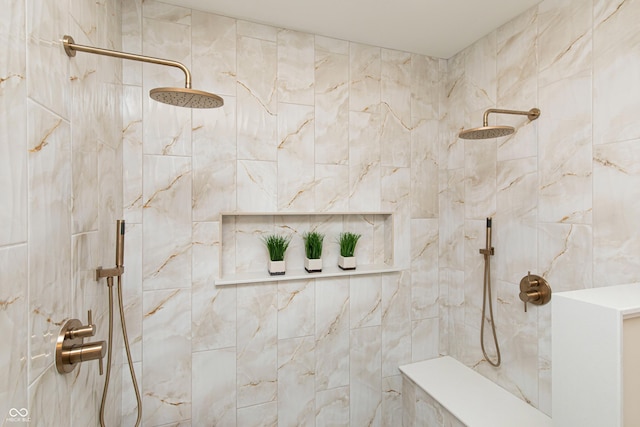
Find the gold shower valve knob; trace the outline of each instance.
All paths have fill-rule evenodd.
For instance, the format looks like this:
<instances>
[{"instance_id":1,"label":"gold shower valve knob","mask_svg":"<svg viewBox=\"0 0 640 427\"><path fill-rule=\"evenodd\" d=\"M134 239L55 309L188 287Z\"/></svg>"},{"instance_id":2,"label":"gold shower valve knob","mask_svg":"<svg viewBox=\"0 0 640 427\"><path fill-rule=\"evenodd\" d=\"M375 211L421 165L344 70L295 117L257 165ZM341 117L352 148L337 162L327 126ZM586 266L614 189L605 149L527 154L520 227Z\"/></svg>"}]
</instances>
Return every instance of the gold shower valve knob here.
<instances>
[{"instance_id":1,"label":"gold shower valve knob","mask_svg":"<svg viewBox=\"0 0 640 427\"><path fill-rule=\"evenodd\" d=\"M547 281L543 277L536 275L532 275L529 271L527 275L520 280L520 291L519 296L520 300L524 302L524 311L527 312L527 302L536 305L543 305L548 303L551 298L552 291Z\"/></svg>"}]
</instances>

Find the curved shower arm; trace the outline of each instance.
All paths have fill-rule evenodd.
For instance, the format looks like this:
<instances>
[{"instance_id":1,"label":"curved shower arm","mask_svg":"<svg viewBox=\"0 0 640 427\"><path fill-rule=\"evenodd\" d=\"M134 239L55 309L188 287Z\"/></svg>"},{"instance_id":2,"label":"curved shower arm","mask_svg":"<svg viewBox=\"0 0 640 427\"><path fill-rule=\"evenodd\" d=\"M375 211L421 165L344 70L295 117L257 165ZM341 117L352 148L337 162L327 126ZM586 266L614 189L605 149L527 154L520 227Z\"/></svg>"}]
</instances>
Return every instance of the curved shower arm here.
<instances>
[{"instance_id":1,"label":"curved shower arm","mask_svg":"<svg viewBox=\"0 0 640 427\"><path fill-rule=\"evenodd\" d=\"M76 44L73 38L69 35L65 35L62 40L65 52L70 57L74 57L78 51L113 57L150 63L161 65L170 66L181 69L185 75L185 88L191 89L191 73L185 65L176 61L141 55L117 51Z\"/></svg>"},{"instance_id":2,"label":"curved shower arm","mask_svg":"<svg viewBox=\"0 0 640 427\"><path fill-rule=\"evenodd\" d=\"M524 115L528 116L528 120L533 120L537 119L540 115L540 110L536 108L532 108L531 110L527 111L510 110L498 109L488 109L484 112L483 119L483 126L486 127L488 126L488 115L491 113L503 114Z\"/></svg>"}]
</instances>

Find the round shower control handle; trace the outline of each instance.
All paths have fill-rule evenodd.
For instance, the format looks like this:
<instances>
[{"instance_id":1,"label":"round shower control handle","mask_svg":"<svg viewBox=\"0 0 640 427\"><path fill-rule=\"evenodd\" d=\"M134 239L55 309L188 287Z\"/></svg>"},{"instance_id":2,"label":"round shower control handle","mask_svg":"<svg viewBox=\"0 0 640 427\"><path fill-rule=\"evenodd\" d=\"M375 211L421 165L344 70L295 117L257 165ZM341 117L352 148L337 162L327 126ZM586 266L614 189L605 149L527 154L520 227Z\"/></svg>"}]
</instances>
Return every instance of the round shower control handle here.
<instances>
[{"instance_id":1,"label":"round shower control handle","mask_svg":"<svg viewBox=\"0 0 640 427\"><path fill-rule=\"evenodd\" d=\"M527 312L527 303L531 303L537 305L544 305L550 301L552 291L547 281L543 277L536 275L532 275L528 272L527 276L523 277L520 283L520 291L519 296L520 300L524 302L524 311Z\"/></svg>"}]
</instances>

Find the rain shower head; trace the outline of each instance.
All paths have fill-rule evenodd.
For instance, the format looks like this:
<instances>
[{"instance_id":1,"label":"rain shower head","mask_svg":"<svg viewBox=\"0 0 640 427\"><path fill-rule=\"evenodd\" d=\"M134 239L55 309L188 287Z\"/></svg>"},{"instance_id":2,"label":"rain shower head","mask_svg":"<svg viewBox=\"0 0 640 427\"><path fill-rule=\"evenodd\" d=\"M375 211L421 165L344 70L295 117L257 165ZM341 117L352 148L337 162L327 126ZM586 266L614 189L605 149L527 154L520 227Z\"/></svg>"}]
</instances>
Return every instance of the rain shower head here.
<instances>
[{"instance_id":1,"label":"rain shower head","mask_svg":"<svg viewBox=\"0 0 640 427\"><path fill-rule=\"evenodd\" d=\"M65 52L70 57L74 57L78 51L119 58L175 67L181 69L185 75L185 88L158 88L150 90L150 97L156 101L171 105L192 108L214 108L221 107L224 103L223 99L217 95L203 91L191 89L191 74L187 67L180 62L164 59L134 54L76 44L73 38L69 35L65 35L62 40Z\"/></svg>"},{"instance_id":2,"label":"rain shower head","mask_svg":"<svg viewBox=\"0 0 640 427\"><path fill-rule=\"evenodd\" d=\"M483 126L481 127L464 130L459 133L459 138L466 139L487 139L501 137L509 135L515 132L515 128L510 126L488 126L488 115L491 113L526 115L531 121L537 119L540 115L540 110L536 108L532 108L531 110L527 111L492 109L486 110L483 117Z\"/></svg>"}]
</instances>

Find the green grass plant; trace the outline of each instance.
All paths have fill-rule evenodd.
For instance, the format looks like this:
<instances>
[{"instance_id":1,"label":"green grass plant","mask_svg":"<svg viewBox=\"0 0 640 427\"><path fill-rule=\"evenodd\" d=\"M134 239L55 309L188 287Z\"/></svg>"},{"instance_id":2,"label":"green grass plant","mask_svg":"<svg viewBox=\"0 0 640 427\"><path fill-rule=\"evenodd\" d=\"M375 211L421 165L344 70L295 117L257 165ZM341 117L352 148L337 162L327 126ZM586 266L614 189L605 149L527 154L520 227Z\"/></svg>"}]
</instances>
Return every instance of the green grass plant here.
<instances>
[{"instance_id":1,"label":"green grass plant","mask_svg":"<svg viewBox=\"0 0 640 427\"><path fill-rule=\"evenodd\" d=\"M303 237L306 257L309 259L320 259L322 255L324 234L312 231L307 233L303 234Z\"/></svg>"},{"instance_id":2,"label":"green grass plant","mask_svg":"<svg viewBox=\"0 0 640 427\"><path fill-rule=\"evenodd\" d=\"M268 249L269 255L271 261L283 261L285 254L290 242L290 237L279 235L274 234L263 237L263 240Z\"/></svg>"},{"instance_id":3,"label":"green grass plant","mask_svg":"<svg viewBox=\"0 0 640 427\"><path fill-rule=\"evenodd\" d=\"M353 257L354 255L357 243L361 236L362 235L350 232L342 232L339 236L338 240L340 248L340 255L344 257Z\"/></svg>"}]
</instances>

